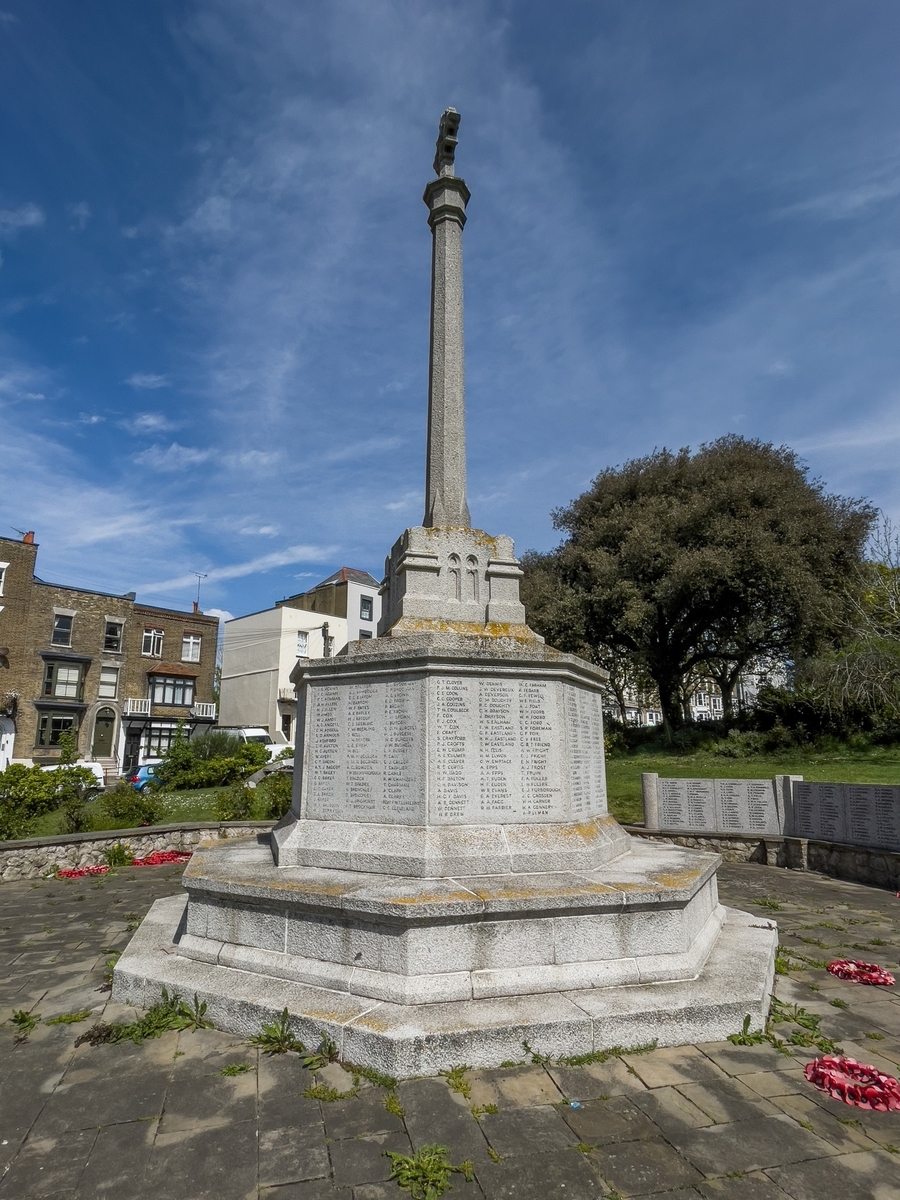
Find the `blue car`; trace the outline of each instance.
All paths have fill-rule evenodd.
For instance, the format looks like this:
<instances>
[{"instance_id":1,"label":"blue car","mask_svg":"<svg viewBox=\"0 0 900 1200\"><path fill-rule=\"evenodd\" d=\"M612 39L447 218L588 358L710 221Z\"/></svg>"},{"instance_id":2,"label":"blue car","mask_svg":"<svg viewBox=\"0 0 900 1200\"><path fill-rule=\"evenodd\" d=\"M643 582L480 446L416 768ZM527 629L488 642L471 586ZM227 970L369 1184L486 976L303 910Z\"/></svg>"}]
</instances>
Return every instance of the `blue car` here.
<instances>
[{"instance_id":1,"label":"blue car","mask_svg":"<svg viewBox=\"0 0 900 1200\"><path fill-rule=\"evenodd\" d=\"M127 776L127 782L131 784L134 789L140 792L145 790L149 787L155 776L155 767L159 764L143 764L137 768L133 773Z\"/></svg>"}]
</instances>

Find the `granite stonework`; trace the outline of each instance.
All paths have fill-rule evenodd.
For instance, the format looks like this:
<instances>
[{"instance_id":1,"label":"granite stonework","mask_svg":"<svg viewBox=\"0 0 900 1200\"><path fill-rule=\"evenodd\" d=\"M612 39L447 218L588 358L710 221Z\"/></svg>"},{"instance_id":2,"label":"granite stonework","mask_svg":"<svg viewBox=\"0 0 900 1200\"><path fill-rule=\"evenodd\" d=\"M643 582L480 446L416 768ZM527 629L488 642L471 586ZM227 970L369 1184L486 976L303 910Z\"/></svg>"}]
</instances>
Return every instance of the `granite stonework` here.
<instances>
[{"instance_id":1,"label":"granite stonework","mask_svg":"<svg viewBox=\"0 0 900 1200\"><path fill-rule=\"evenodd\" d=\"M266 835L227 847L200 848L184 875L187 901L161 901L115 968L114 996L120 1002L150 1004L163 986L199 995L217 1026L246 1034L287 1007L301 1036L309 1041L326 1031L349 1060L403 1077L446 1069L458 1060L490 1067L520 1054L523 1040L540 1053L573 1055L614 1045L671 1044L724 1037L749 1017L751 1029L764 1027L777 938L775 926L720 907L716 890L717 855L632 841L621 831L625 852L593 869L463 873L426 878L335 867L277 866Z\"/></svg>"},{"instance_id":2,"label":"granite stonework","mask_svg":"<svg viewBox=\"0 0 900 1200\"><path fill-rule=\"evenodd\" d=\"M292 676L299 692L292 809L267 837L198 852L184 874L186 900L159 902L114 970L114 997L149 1004L164 986L199 995L216 1024L244 1034L286 1009L304 1041L327 1032L348 1060L403 1076L444 1070L459 1062L490 1067L521 1056L523 1039L537 1052L569 1055L656 1039L663 1044L712 1039L765 1022L777 937L773 924L722 908L715 888L718 855L633 841L608 813L603 742L603 671L551 648L526 625L513 542L470 528L465 498L461 238L468 189L452 175L458 115L449 110L442 119L434 181L425 194L433 236L432 346L425 522L404 532L387 558L379 638L350 643L337 658L299 662Z\"/></svg>"},{"instance_id":3,"label":"granite stonework","mask_svg":"<svg viewBox=\"0 0 900 1200\"><path fill-rule=\"evenodd\" d=\"M537 639L430 632L351 643L345 656L308 663L299 674L298 735L303 747L295 758L294 807L274 833L275 856L279 866L329 867L421 876L594 868L627 851L627 837L607 811L603 747L602 672L579 659L550 649Z\"/></svg>"}]
</instances>

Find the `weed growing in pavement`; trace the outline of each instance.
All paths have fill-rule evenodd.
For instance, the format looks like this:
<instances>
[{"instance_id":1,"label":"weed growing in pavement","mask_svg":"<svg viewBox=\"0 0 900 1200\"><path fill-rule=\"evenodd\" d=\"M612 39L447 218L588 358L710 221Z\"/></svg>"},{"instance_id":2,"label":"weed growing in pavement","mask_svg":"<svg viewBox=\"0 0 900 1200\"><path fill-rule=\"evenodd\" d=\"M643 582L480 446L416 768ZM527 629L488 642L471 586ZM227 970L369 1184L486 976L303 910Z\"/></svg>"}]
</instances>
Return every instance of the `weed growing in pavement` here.
<instances>
[{"instance_id":1,"label":"weed growing in pavement","mask_svg":"<svg viewBox=\"0 0 900 1200\"><path fill-rule=\"evenodd\" d=\"M354 1087L344 1092L340 1092L332 1086L320 1083L309 1087L303 1093L304 1097L327 1103L331 1103L356 1096L358 1092L358 1087Z\"/></svg>"},{"instance_id":2,"label":"weed growing in pavement","mask_svg":"<svg viewBox=\"0 0 900 1200\"><path fill-rule=\"evenodd\" d=\"M75 1045L88 1044L94 1046L104 1044L117 1044L128 1040L140 1045L145 1040L154 1039L169 1031L195 1031L213 1026L205 1017L207 1005L195 995L192 1004L185 1002L178 993L169 994L163 987L160 999L151 1006L136 1022L97 1023L77 1039Z\"/></svg>"},{"instance_id":3,"label":"weed growing in pavement","mask_svg":"<svg viewBox=\"0 0 900 1200\"><path fill-rule=\"evenodd\" d=\"M304 1058L303 1066L314 1072L320 1070L329 1064L338 1060L339 1052L336 1045L326 1033L322 1033L317 1051L309 1054Z\"/></svg>"},{"instance_id":4,"label":"weed growing in pavement","mask_svg":"<svg viewBox=\"0 0 900 1200\"><path fill-rule=\"evenodd\" d=\"M487 1150L488 1155L493 1162L498 1164L503 1161L503 1156L498 1153L491 1145L488 1145Z\"/></svg>"},{"instance_id":5,"label":"weed growing in pavement","mask_svg":"<svg viewBox=\"0 0 900 1200\"><path fill-rule=\"evenodd\" d=\"M632 1047L625 1047L618 1045L606 1049L596 1050L579 1055L559 1057L555 1061L556 1065L575 1067L592 1064L601 1064L614 1057L621 1057L625 1055L635 1055L648 1053L656 1049L659 1042L655 1039L653 1041Z\"/></svg>"},{"instance_id":6,"label":"weed growing in pavement","mask_svg":"<svg viewBox=\"0 0 900 1200\"><path fill-rule=\"evenodd\" d=\"M252 1069L251 1065L247 1063L232 1063L223 1068L220 1073L225 1077L236 1077L248 1072Z\"/></svg>"},{"instance_id":7,"label":"weed growing in pavement","mask_svg":"<svg viewBox=\"0 0 900 1200\"><path fill-rule=\"evenodd\" d=\"M833 999L828 1003L834 1007L845 1010L849 1010L850 1006L849 1003L841 999Z\"/></svg>"},{"instance_id":8,"label":"weed growing in pavement","mask_svg":"<svg viewBox=\"0 0 900 1200\"><path fill-rule=\"evenodd\" d=\"M103 855L107 865L111 868L129 866L134 862L134 856L127 845L120 843L115 843L104 850Z\"/></svg>"},{"instance_id":9,"label":"weed growing in pavement","mask_svg":"<svg viewBox=\"0 0 900 1200\"><path fill-rule=\"evenodd\" d=\"M530 1046L526 1039L522 1043L525 1052L529 1057L532 1064L546 1066L552 1065L552 1060L551 1056L542 1054L533 1050Z\"/></svg>"},{"instance_id":10,"label":"weed growing in pavement","mask_svg":"<svg viewBox=\"0 0 900 1200\"><path fill-rule=\"evenodd\" d=\"M91 1009L83 1010L61 1014L49 1019L45 1022L47 1025L68 1024L80 1023L88 1019L93 1014Z\"/></svg>"},{"instance_id":11,"label":"weed growing in pavement","mask_svg":"<svg viewBox=\"0 0 900 1200\"><path fill-rule=\"evenodd\" d=\"M374 1085L389 1091L395 1091L398 1082L396 1078L382 1073L373 1068L361 1066L351 1063L343 1063L344 1068L356 1078L361 1078L365 1079Z\"/></svg>"},{"instance_id":12,"label":"weed growing in pavement","mask_svg":"<svg viewBox=\"0 0 900 1200\"><path fill-rule=\"evenodd\" d=\"M882 1143L881 1146L882 1149L891 1154L900 1154L900 1148L895 1145L888 1143Z\"/></svg>"},{"instance_id":13,"label":"weed growing in pavement","mask_svg":"<svg viewBox=\"0 0 900 1200\"><path fill-rule=\"evenodd\" d=\"M405 1110L400 1101L399 1097L395 1091L389 1091L384 1098L384 1106L387 1112L401 1119L405 1118Z\"/></svg>"},{"instance_id":14,"label":"weed growing in pavement","mask_svg":"<svg viewBox=\"0 0 900 1200\"><path fill-rule=\"evenodd\" d=\"M750 1032L751 1015L747 1014L744 1019L741 1032L736 1034L727 1035L727 1039L734 1045L749 1045L760 1044L766 1040L765 1032L759 1031Z\"/></svg>"},{"instance_id":15,"label":"weed growing in pavement","mask_svg":"<svg viewBox=\"0 0 900 1200\"><path fill-rule=\"evenodd\" d=\"M595 1145L581 1141L575 1144L574 1148L583 1154L588 1154L598 1147Z\"/></svg>"},{"instance_id":16,"label":"weed growing in pavement","mask_svg":"<svg viewBox=\"0 0 900 1200\"><path fill-rule=\"evenodd\" d=\"M476 1120L480 1120L481 1116L486 1115L492 1115L498 1113L499 1110L496 1104L490 1103L488 1104L471 1106L470 1111Z\"/></svg>"},{"instance_id":17,"label":"weed growing in pavement","mask_svg":"<svg viewBox=\"0 0 900 1200\"><path fill-rule=\"evenodd\" d=\"M764 908L773 911L783 911L785 906L773 899L769 898L765 898L761 900L753 901L752 902L755 906Z\"/></svg>"},{"instance_id":18,"label":"weed growing in pavement","mask_svg":"<svg viewBox=\"0 0 900 1200\"><path fill-rule=\"evenodd\" d=\"M112 990L114 968L120 956L121 951L114 951L106 961L103 977L103 984L98 990L101 992L108 992Z\"/></svg>"},{"instance_id":19,"label":"weed growing in pavement","mask_svg":"<svg viewBox=\"0 0 900 1200\"><path fill-rule=\"evenodd\" d=\"M881 1041L879 1040L884 1040L884 1035L873 1031L869 1031L864 1034L867 1039Z\"/></svg>"},{"instance_id":20,"label":"weed growing in pavement","mask_svg":"<svg viewBox=\"0 0 900 1200\"><path fill-rule=\"evenodd\" d=\"M263 1025L260 1032L249 1039L248 1044L261 1050L268 1055L272 1055L293 1052L303 1054L307 1051L304 1043L294 1036L290 1026L290 1019L286 1006L277 1021Z\"/></svg>"},{"instance_id":21,"label":"weed growing in pavement","mask_svg":"<svg viewBox=\"0 0 900 1200\"><path fill-rule=\"evenodd\" d=\"M808 1011L795 1003L785 1003L772 996L769 1014L765 1031L750 1032L750 1015L745 1016L741 1033L728 1035L728 1040L736 1045L750 1045L768 1042L778 1051L789 1056L793 1053L790 1046L813 1047L824 1053L841 1052L834 1041L826 1037L820 1030L821 1017ZM773 1027L785 1023L800 1027L790 1032L786 1038L780 1038L773 1032Z\"/></svg>"},{"instance_id":22,"label":"weed growing in pavement","mask_svg":"<svg viewBox=\"0 0 900 1200\"><path fill-rule=\"evenodd\" d=\"M472 1182L474 1178L472 1162L468 1160L457 1166L452 1165L447 1156L449 1152L447 1147L438 1145L421 1146L412 1157L389 1151L383 1152L391 1161L392 1169L389 1178L396 1181L399 1187L409 1192L413 1200L437 1200L449 1187L452 1173L461 1173L467 1182Z\"/></svg>"},{"instance_id":23,"label":"weed growing in pavement","mask_svg":"<svg viewBox=\"0 0 900 1200\"><path fill-rule=\"evenodd\" d=\"M465 1099L469 1099L471 1095L471 1082L466 1078L466 1074L469 1069L466 1065L456 1065L447 1070L439 1072L440 1075L446 1078L450 1090L458 1094L462 1095Z\"/></svg>"},{"instance_id":24,"label":"weed growing in pavement","mask_svg":"<svg viewBox=\"0 0 900 1200\"><path fill-rule=\"evenodd\" d=\"M26 1041L28 1037L33 1031L41 1018L40 1014L33 1014L25 1010L17 1010L12 1013L10 1022L15 1028L17 1032L15 1039L16 1044Z\"/></svg>"}]
</instances>

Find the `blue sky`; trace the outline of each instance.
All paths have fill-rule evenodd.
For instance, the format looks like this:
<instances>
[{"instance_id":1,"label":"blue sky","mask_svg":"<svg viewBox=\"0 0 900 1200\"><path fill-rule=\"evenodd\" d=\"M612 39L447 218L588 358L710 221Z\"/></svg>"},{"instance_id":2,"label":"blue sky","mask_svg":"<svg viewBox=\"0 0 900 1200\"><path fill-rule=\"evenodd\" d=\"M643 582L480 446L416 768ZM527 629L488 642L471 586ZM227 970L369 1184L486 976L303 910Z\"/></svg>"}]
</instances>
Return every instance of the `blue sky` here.
<instances>
[{"instance_id":1,"label":"blue sky","mask_svg":"<svg viewBox=\"0 0 900 1200\"><path fill-rule=\"evenodd\" d=\"M459 0L451 6L424 0L146 0L0 0L0 533L36 529L41 576L186 608L203 571L203 608L236 614L262 608L347 564L380 572L384 554L404 527L422 520L430 238L423 201L440 111L451 104L463 113L457 164L472 192L465 238L470 504L474 525L513 536L520 550L556 544L549 511L576 496L600 469L660 446L695 445L732 431L794 446L832 491L867 496L895 519L900 513L896 460L900 443L900 9L895 2L813 0Z\"/></svg>"}]
</instances>

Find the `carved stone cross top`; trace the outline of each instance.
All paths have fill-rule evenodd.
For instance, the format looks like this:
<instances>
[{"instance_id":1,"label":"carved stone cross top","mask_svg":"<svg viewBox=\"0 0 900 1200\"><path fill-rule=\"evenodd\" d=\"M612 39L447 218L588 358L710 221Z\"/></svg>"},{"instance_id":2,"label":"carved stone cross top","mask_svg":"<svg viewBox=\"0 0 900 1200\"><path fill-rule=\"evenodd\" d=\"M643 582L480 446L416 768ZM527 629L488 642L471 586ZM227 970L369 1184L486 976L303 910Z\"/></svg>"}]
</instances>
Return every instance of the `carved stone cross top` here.
<instances>
[{"instance_id":1,"label":"carved stone cross top","mask_svg":"<svg viewBox=\"0 0 900 1200\"><path fill-rule=\"evenodd\" d=\"M452 107L445 110L441 117L433 167L437 176L454 176L454 169L455 150L458 143L457 133L460 121L460 114Z\"/></svg>"}]
</instances>

